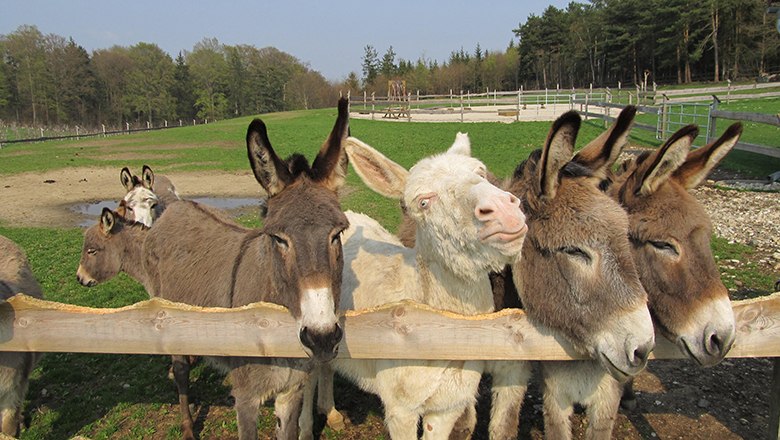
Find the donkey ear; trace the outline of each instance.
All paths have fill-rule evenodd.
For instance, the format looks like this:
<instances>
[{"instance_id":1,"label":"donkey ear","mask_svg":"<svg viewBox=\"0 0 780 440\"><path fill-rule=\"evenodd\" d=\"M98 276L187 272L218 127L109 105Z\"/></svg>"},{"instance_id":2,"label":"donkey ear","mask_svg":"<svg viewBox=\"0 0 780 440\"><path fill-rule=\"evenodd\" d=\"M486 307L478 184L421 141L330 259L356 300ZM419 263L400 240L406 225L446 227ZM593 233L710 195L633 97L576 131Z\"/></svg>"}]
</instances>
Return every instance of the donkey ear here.
<instances>
[{"instance_id":1,"label":"donkey ear","mask_svg":"<svg viewBox=\"0 0 780 440\"><path fill-rule=\"evenodd\" d=\"M142 174L143 184L146 188L151 190L153 186L154 180L154 174L151 168L147 165L143 165L142 170Z\"/></svg>"},{"instance_id":2,"label":"donkey ear","mask_svg":"<svg viewBox=\"0 0 780 440\"><path fill-rule=\"evenodd\" d=\"M347 98L340 98L338 104L338 116L333 128L328 138L322 146L312 165L313 180L322 182L326 187L334 191L338 190L345 182L348 165L348 158L344 150L344 144L349 134L349 104Z\"/></svg>"},{"instance_id":3,"label":"donkey ear","mask_svg":"<svg viewBox=\"0 0 780 440\"><path fill-rule=\"evenodd\" d=\"M120 217L126 219L127 219L127 204L126 200L122 199L123 200L120 200L119 204L116 210L116 214Z\"/></svg>"},{"instance_id":4,"label":"donkey ear","mask_svg":"<svg viewBox=\"0 0 780 440\"><path fill-rule=\"evenodd\" d=\"M124 188L128 191L133 190L133 180L132 175L128 167L124 167L120 172L120 181Z\"/></svg>"},{"instance_id":5,"label":"donkey ear","mask_svg":"<svg viewBox=\"0 0 780 440\"><path fill-rule=\"evenodd\" d=\"M637 110L636 106L627 106L620 113L614 124L605 132L600 135L585 146L572 160L588 168L596 175L602 178L606 177L608 171L616 161L627 141Z\"/></svg>"},{"instance_id":6,"label":"donkey ear","mask_svg":"<svg viewBox=\"0 0 780 440\"><path fill-rule=\"evenodd\" d=\"M348 137L346 143L346 152L355 170L366 185L374 191L388 198L402 199L405 185L409 173L405 168L389 159L373 148L356 138Z\"/></svg>"},{"instance_id":7,"label":"donkey ear","mask_svg":"<svg viewBox=\"0 0 780 440\"><path fill-rule=\"evenodd\" d=\"M684 162L693 141L698 134L698 128L694 125L688 125L674 133L663 146L639 165L629 177L621 190L625 197L632 196L646 196L655 192Z\"/></svg>"},{"instance_id":8,"label":"donkey ear","mask_svg":"<svg viewBox=\"0 0 780 440\"><path fill-rule=\"evenodd\" d=\"M458 132L453 143L446 153L451 154L460 154L466 156L471 156L471 148L470 141L469 137L467 133Z\"/></svg>"},{"instance_id":9,"label":"donkey ear","mask_svg":"<svg viewBox=\"0 0 780 440\"><path fill-rule=\"evenodd\" d=\"M559 172L571 159L576 138L581 122L580 116L574 111L569 111L561 116L553 123L540 159L537 175L541 197L550 199L555 198L560 181Z\"/></svg>"},{"instance_id":10,"label":"donkey ear","mask_svg":"<svg viewBox=\"0 0 780 440\"><path fill-rule=\"evenodd\" d=\"M107 236L111 233L116 223L114 212L110 209L104 207L101 214L100 221L100 229L103 234Z\"/></svg>"},{"instance_id":11,"label":"donkey ear","mask_svg":"<svg viewBox=\"0 0 780 440\"><path fill-rule=\"evenodd\" d=\"M737 143L741 135L743 128L741 123L735 123L730 126L719 139L699 149L689 152L685 161L674 173L673 177L686 189L691 189L700 184L725 156Z\"/></svg>"},{"instance_id":12,"label":"donkey ear","mask_svg":"<svg viewBox=\"0 0 780 440\"><path fill-rule=\"evenodd\" d=\"M247 145L247 152L251 168L257 180L265 190L269 196L274 196L284 189L292 180L290 173L285 164L277 155L273 149L268 138L265 124L259 119L255 119L250 124L247 131L246 141Z\"/></svg>"}]
</instances>

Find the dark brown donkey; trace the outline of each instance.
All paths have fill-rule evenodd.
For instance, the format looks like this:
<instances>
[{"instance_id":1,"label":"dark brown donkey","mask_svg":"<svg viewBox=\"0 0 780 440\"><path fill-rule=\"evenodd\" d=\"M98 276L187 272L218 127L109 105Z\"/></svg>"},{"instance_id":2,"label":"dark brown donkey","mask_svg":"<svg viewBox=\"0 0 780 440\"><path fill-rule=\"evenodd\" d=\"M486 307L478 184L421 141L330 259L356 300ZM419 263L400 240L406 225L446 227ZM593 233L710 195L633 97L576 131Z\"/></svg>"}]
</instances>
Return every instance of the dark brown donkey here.
<instances>
[{"instance_id":1,"label":"dark brown donkey","mask_svg":"<svg viewBox=\"0 0 780 440\"><path fill-rule=\"evenodd\" d=\"M719 363L729 351L735 339L735 322L727 290L721 281L720 274L713 257L710 242L712 228L709 217L702 206L689 191L701 183L738 141L743 127L737 123L729 127L720 138L704 147L689 152L689 147L698 133L696 126L685 127L675 133L658 151L644 153L635 159L624 162L616 174L608 177L603 186L608 186L608 193L622 204L629 216L629 232L633 254L641 280L648 294L649 305L656 327L687 356L703 366L710 366ZM587 166L592 166L593 162L589 151L583 150L574 160ZM636 404L630 385L624 397L623 405L630 408Z\"/></svg>"},{"instance_id":2,"label":"dark brown donkey","mask_svg":"<svg viewBox=\"0 0 780 440\"><path fill-rule=\"evenodd\" d=\"M338 120L311 167L301 155L294 155L286 161L279 159L269 142L264 124L257 119L251 123L246 137L249 160L256 178L269 196L264 227L258 230L244 228L224 218L213 210L189 201L177 202L168 207L152 228L130 225L109 211L104 213L100 223L87 231L78 276L83 285L93 285L110 273L102 264L115 259L117 253L140 256L143 270L138 276L151 295L200 306L237 307L259 301L271 302L287 307L298 323L299 339L306 353L317 361L329 361L335 357L342 334L336 314L339 305L343 260L340 236L349 223L340 208L336 192L343 184L347 166L343 145L348 132L347 100L340 100ZM303 387L311 367L311 361L306 359L244 358L220 358L210 359L227 372L235 402L240 439L256 439L258 406L275 395L276 438L296 439ZM194 438L193 423L188 406L189 365L184 356L174 356L174 373L179 393L184 438ZM132 238L145 235L142 247ZM127 245L131 250L113 248ZM123 234L131 235L129 239L121 240Z\"/></svg>"}]
</instances>

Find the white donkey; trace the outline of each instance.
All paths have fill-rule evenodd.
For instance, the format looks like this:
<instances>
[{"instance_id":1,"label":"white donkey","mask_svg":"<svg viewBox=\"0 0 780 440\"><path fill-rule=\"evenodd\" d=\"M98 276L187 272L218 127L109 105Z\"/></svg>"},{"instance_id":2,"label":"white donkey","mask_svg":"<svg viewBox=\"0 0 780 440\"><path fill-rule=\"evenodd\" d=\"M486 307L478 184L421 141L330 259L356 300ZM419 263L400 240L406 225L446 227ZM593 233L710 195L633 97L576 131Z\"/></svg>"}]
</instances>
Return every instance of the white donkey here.
<instances>
[{"instance_id":1,"label":"white donkey","mask_svg":"<svg viewBox=\"0 0 780 440\"><path fill-rule=\"evenodd\" d=\"M120 181L128 192L124 197L127 219L142 223L148 227L152 226L153 222L159 217L167 206L181 199L173 183L166 176L156 176L149 166L143 164L141 177L132 175L128 167L124 167L120 172Z\"/></svg>"},{"instance_id":2,"label":"white donkey","mask_svg":"<svg viewBox=\"0 0 780 440\"><path fill-rule=\"evenodd\" d=\"M341 309L363 309L403 300L412 300L443 310L473 315L493 311L493 301L488 272L498 270L518 258L527 228L518 198L492 185L485 179L486 167L470 155L470 142L462 133L446 153L423 159L408 171L357 139L349 137L346 148L351 162L358 172L374 190L389 197L402 199L417 227L416 246L412 249L403 247L397 238L368 216L347 212L351 224L344 237L344 270ZM384 403L386 427L393 439L417 439L418 420L422 417L424 438L447 439L458 416L469 407L473 407L484 363L479 361L371 360L335 359L331 365L363 389L379 395ZM311 396L313 392L310 386L301 424L302 437L311 436ZM320 408L332 408L332 404L319 404ZM326 392L323 398L333 398Z\"/></svg>"}]
</instances>

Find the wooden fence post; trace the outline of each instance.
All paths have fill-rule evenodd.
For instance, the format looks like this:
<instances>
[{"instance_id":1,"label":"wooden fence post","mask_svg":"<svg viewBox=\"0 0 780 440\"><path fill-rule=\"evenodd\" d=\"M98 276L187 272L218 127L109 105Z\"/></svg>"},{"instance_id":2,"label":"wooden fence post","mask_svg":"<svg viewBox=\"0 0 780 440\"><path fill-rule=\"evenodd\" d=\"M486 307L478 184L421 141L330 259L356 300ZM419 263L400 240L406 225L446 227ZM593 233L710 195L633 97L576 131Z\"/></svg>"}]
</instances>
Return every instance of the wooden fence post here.
<instances>
[{"instance_id":1,"label":"wooden fence post","mask_svg":"<svg viewBox=\"0 0 780 440\"><path fill-rule=\"evenodd\" d=\"M706 144L709 144L710 140L717 137L716 130L716 118L714 114L718 107L719 100L713 94L713 101L709 108L708 120L706 136Z\"/></svg>"},{"instance_id":2,"label":"wooden fence post","mask_svg":"<svg viewBox=\"0 0 780 440\"><path fill-rule=\"evenodd\" d=\"M773 372L770 393L769 431L767 437L770 440L776 440L780 439L780 358L776 357L773 360Z\"/></svg>"},{"instance_id":3,"label":"wooden fence post","mask_svg":"<svg viewBox=\"0 0 780 440\"><path fill-rule=\"evenodd\" d=\"M460 122L463 122L464 120L464 113L463 98L463 94L461 89L460 94Z\"/></svg>"},{"instance_id":4,"label":"wooden fence post","mask_svg":"<svg viewBox=\"0 0 780 440\"><path fill-rule=\"evenodd\" d=\"M375 92L372 92L372 96L371 119L374 120L375 116Z\"/></svg>"}]
</instances>

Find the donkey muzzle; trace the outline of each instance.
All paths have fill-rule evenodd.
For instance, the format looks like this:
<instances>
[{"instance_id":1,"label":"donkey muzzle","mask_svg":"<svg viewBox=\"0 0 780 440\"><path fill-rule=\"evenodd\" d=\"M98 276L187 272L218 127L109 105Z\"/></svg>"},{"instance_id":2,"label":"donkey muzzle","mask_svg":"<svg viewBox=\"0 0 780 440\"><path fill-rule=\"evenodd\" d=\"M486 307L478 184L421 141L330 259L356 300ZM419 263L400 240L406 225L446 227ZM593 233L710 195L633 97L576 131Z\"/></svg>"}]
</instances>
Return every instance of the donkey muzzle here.
<instances>
[{"instance_id":1,"label":"donkey muzzle","mask_svg":"<svg viewBox=\"0 0 780 440\"><path fill-rule=\"evenodd\" d=\"M310 357L319 362L327 362L335 358L338 353L338 346L342 339L343 335L343 330L337 322L332 329L328 331L324 331L320 329L316 329L309 327L301 327L299 334L299 339Z\"/></svg>"}]
</instances>

